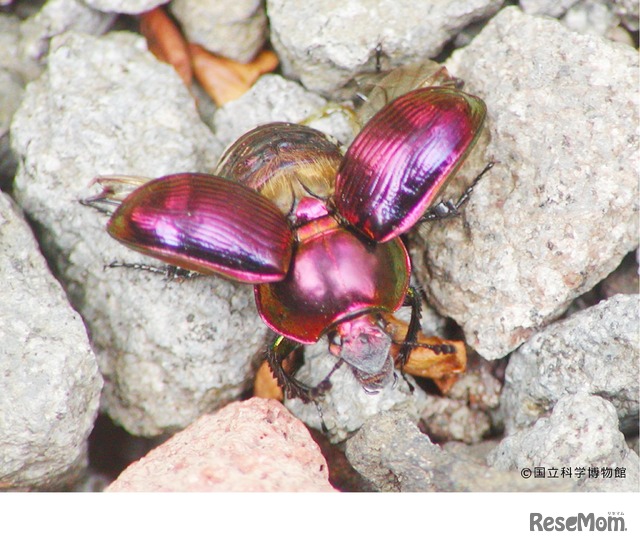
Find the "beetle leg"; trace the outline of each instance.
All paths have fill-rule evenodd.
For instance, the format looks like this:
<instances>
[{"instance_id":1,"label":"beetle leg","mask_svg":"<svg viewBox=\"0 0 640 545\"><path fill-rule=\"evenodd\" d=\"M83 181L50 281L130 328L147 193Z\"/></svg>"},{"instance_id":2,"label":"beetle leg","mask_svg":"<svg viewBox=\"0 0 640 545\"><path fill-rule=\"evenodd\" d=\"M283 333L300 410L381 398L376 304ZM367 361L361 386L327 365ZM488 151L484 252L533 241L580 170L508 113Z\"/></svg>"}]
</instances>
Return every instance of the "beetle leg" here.
<instances>
[{"instance_id":1,"label":"beetle leg","mask_svg":"<svg viewBox=\"0 0 640 545\"><path fill-rule=\"evenodd\" d=\"M413 287L409 287L405 299L404 306L411 306L411 316L407 332L400 351L397 357L396 363L404 374L403 367L408 360L412 350L417 344L417 338L420 330L421 310L421 303L419 293L417 289Z\"/></svg>"},{"instance_id":2,"label":"beetle leg","mask_svg":"<svg viewBox=\"0 0 640 545\"><path fill-rule=\"evenodd\" d=\"M375 52L375 72L378 74L382 71L381 64L382 49L382 45L383 44L379 43L376 45Z\"/></svg>"},{"instance_id":3,"label":"beetle leg","mask_svg":"<svg viewBox=\"0 0 640 545\"><path fill-rule=\"evenodd\" d=\"M452 354L456 352L455 346L449 345L448 344L442 345L425 343L417 342L409 342L407 340L403 341L403 345L409 345L411 349L416 348L425 348L430 350L438 355L447 354Z\"/></svg>"},{"instance_id":4,"label":"beetle leg","mask_svg":"<svg viewBox=\"0 0 640 545\"><path fill-rule=\"evenodd\" d=\"M341 357L336 363L332 369L323 380L310 390L312 394L315 397L321 396L331 388L331 376L341 367L344 361Z\"/></svg>"},{"instance_id":5,"label":"beetle leg","mask_svg":"<svg viewBox=\"0 0 640 545\"><path fill-rule=\"evenodd\" d=\"M283 360L288 356L300 345L295 342L279 334L269 346L267 353L267 361L274 377L279 386L287 397L291 398L295 397L300 398L305 404L313 400L314 396L317 396L319 392L314 392L314 389L302 383L286 373L282 365Z\"/></svg>"},{"instance_id":6,"label":"beetle leg","mask_svg":"<svg viewBox=\"0 0 640 545\"><path fill-rule=\"evenodd\" d=\"M448 218L458 216L462 207L466 204L475 186L480 180L496 163L491 160L474 179L471 184L460 197L457 202L450 201L442 201L436 205L428 209L426 213L421 218L418 223Z\"/></svg>"},{"instance_id":7,"label":"beetle leg","mask_svg":"<svg viewBox=\"0 0 640 545\"><path fill-rule=\"evenodd\" d=\"M139 263L132 263L114 261L103 267L106 268L128 268L162 275L171 280L181 280L194 278L202 275L200 273L172 265L157 266Z\"/></svg>"}]
</instances>

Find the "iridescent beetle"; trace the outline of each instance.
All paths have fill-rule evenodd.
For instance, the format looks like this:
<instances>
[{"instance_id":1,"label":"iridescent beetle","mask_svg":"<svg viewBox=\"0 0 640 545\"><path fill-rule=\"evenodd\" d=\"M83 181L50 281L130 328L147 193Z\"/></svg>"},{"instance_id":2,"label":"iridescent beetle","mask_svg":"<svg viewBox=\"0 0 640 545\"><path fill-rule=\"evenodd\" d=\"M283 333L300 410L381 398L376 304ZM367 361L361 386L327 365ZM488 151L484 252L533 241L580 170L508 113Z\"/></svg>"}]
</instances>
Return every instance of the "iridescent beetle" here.
<instances>
[{"instance_id":1,"label":"iridescent beetle","mask_svg":"<svg viewBox=\"0 0 640 545\"><path fill-rule=\"evenodd\" d=\"M441 189L461 165L478 138L486 113L484 101L447 84L416 89L389 102L370 119L344 154L321 133L303 125L276 123L256 128L231 145L221 160L215 175L191 173L168 175L137 186L126 179L99 179L104 191L89 201L117 206L107 225L109 234L125 245L178 267L203 274L218 274L237 281L255 284L255 300L262 319L277 334L267 353L272 373L287 395L309 401L329 386L329 376L316 388L307 387L285 372L281 363L299 344L313 344L327 333L331 352L339 358L336 368L345 361L366 390L377 392L394 378L394 362L401 366L409 356L419 330L420 301L409 284L411 262L400 236L421 221L455 215L468 193L456 203L447 202L433 206ZM396 363L389 355L391 340L382 323L382 313L393 313L406 303L413 309L405 343ZM451 349L445 345L432 345L435 352Z\"/></svg>"}]
</instances>

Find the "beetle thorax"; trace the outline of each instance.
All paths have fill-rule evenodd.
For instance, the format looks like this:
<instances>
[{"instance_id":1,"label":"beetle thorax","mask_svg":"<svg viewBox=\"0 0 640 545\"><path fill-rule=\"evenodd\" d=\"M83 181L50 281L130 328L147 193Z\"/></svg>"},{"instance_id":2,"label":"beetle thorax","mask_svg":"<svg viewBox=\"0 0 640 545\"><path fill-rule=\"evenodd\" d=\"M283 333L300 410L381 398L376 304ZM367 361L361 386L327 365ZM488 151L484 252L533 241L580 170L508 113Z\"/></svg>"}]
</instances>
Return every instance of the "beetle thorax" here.
<instances>
[{"instance_id":1,"label":"beetle thorax","mask_svg":"<svg viewBox=\"0 0 640 545\"><path fill-rule=\"evenodd\" d=\"M296 228L297 242L286 278L280 282L257 285L255 289L258 310L267 324L277 332L301 343L313 343L340 322L361 314L379 312L394 312L402 303L409 283L410 265L407 252L401 240L397 239L381 244L369 242L355 232L340 225L332 215L322 215ZM302 214L313 215L322 208L302 199L298 210Z\"/></svg>"}]
</instances>

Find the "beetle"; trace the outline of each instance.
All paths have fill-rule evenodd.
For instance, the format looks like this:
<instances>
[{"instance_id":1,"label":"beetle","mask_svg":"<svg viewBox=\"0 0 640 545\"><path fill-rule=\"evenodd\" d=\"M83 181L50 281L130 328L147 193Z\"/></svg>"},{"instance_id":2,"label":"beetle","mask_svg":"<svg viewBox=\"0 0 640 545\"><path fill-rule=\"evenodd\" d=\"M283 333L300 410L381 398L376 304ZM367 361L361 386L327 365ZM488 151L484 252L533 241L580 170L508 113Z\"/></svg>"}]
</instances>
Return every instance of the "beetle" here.
<instances>
[{"instance_id":1,"label":"beetle","mask_svg":"<svg viewBox=\"0 0 640 545\"><path fill-rule=\"evenodd\" d=\"M371 117L344 154L321 133L303 125L274 123L254 129L236 141L224 154L214 174L179 173L144 182L122 179L102 179L103 192L89 201L116 206L107 225L108 234L127 246L175 266L202 274L218 274L233 280L254 284L256 305L261 318L276 334L268 350L268 362L276 380L288 396L310 401L330 386L329 376L313 389L285 372L282 363L299 345L311 344L328 334L331 352L339 358L334 370L346 362L366 391L377 392L394 379L394 363L403 365L415 345L420 323L420 299L410 284L411 262L401 236L419 222L455 215L468 196L468 191L456 202L435 203L439 193L461 165L478 138L486 116L485 102L450 85L417 88L389 102ZM405 304L411 306L412 313L404 345L395 362L389 355L391 340L384 327L383 313L393 313ZM428 345L436 354L451 351L450 345ZM491 167L491 163L475 178L474 183Z\"/></svg>"}]
</instances>

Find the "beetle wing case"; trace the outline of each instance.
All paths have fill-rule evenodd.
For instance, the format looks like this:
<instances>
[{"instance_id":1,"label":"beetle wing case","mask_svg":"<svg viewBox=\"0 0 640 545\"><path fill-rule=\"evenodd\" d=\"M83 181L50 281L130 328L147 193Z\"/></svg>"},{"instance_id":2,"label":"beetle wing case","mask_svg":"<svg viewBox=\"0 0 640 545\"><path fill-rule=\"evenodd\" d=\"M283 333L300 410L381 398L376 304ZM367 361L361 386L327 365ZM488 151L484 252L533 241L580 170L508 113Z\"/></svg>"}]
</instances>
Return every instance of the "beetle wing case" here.
<instances>
[{"instance_id":1,"label":"beetle wing case","mask_svg":"<svg viewBox=\"0 0 640 545\"><path fill-rule=\"evenodd\" d=\"M348 149L338 171L336 182L335 207L340 215L368 237L378 242L385 242L408 231L434 202L440 190L461 164L477 139L486 115L486 106L482 100L451 87L429 87L415 90L400 97L385 106L369 121Z\"/></svg>"},{"instance_id":2,"label":"beetle wing case","mask_svg":"<svg viewBox=\"0 0 640 545\"><path fill-rule=\"evenodd\" d=\"M114 212L107 226L110 235L135 250L180 267L205 274L216 273L241 282L256 283L280 281L285 277L291 260L293 245L293 235L284 215L274 204L251 189L220 177L205 174L183 173L155 179L133 191Z\"/></svg>"}]
</instances>

